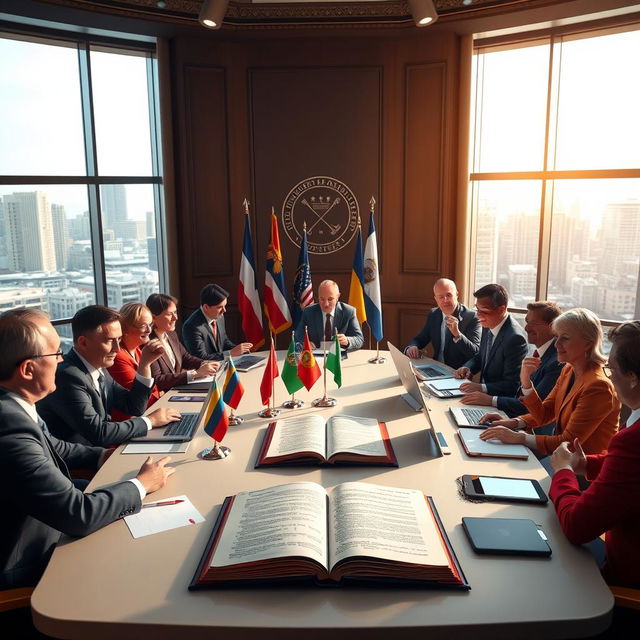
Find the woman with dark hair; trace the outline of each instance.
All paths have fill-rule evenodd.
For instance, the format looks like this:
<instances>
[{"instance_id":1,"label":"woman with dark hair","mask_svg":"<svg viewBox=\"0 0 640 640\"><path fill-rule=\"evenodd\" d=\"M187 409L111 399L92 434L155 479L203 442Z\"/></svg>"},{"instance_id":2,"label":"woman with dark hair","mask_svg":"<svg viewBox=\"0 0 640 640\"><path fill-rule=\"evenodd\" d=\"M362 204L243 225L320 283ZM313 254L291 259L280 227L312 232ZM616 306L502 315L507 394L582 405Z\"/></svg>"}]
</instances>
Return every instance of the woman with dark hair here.
<instances>
[{"instance_id":1,"label":"woman with dark hair","mask_svg":"<svg viewBox=\"0 0 640 640\"><path fill-rule=\"evenodd\" d=\"M216 372L219 366L217 362L206 361L192 355L186 351L175 332L177 317L177 299L170 295L162 293L154 293L148 297L146 304L152 315L153 332L150 337L159 339L164 348L164 354L152 364L151 371L158 388L164 391L191 381L211 376Z\"/></svg>"},{"instance_id":2,"label":"woman with dark hair","mask_svg":"<svg viewBox=\"0 0 640 640\"><path fill-rule=\"evenodd\" d=\"M565 535L574 544L586 543L605 533L606 560L602 568L603 576L608 583L620 586L640 587L640 461L640 320L621 324L609 333L612 344L607 372L621 401L632 410L626 423L612 439L607 452L599 455L585 455L577 439L571 444L564 442L553 452L550 462L555 472L552 480L550 494ZM584 492L580 491L576 474L584 475L592 482Z\"/></svg>"}]
</instances>

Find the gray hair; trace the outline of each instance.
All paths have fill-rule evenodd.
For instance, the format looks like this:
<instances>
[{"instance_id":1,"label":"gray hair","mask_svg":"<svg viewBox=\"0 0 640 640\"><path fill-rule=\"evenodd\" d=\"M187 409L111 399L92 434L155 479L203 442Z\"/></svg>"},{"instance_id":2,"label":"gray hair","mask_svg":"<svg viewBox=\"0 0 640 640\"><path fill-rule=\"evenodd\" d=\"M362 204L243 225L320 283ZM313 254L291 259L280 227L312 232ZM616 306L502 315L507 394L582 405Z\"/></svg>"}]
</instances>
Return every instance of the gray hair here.
<instances>
[{"instance_id":1,"label":"gray hair","mask_svg":"<svg viewBox=\"0 0 640 640\"><path fill-rule=\"evenodd\" d=\"M43 336L37 321L49 320L46 313L36 309L23 308L9 311L0 316L0 352L3 356L0 360L0 381L5 381L11 378L17 366L25 360L33 356L43 355Z\"/></svg>"},{"instance_id":2,"label":"gray hair","mask_svg":"<svg viewBox=\"0 0 640 640\"><path fill-rule=\"evenodd\" d=\"M564 312L553 321L552 328L556 333L564 328L568 328L576 332L592 344L591 350L587 355L588 361L602 366L607 361L602 350L603 338L604 340L603 331L599 318L591 310L584 308L575 308Z\"/></svg>"}]
</instances>

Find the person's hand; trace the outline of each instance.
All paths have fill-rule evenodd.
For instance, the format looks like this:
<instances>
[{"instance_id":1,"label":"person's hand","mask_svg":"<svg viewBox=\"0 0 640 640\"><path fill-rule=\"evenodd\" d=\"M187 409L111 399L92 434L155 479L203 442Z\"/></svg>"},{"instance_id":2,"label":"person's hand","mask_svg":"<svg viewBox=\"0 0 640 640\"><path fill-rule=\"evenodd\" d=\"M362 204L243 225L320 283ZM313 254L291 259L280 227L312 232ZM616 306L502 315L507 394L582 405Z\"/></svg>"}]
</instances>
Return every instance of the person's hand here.
<instances>
[{"instance_id":1,"label":"person's hand","mask_svg":"<svg viewBox=\"0 0 640 640\"><path fill-rule=\"evenodd\" d=\"M171 422L177 421L181 419L181 415L180 412L174 409L162 407L157 409L146 416L150 421L153 428L161 427Z\"/></svg>"},{"instance_id":2,"label":"person's hand","mask_svg":"<svg viewBox=\"0 0 640 640\"><path fill-rule=\"evenodd\" d=\"M480 392L482 391L482 386L480 383L470 382L466 382L460 385L460 389L463 393Z\"/></svg>"},{"instance_id":3,"label":"person's hand","mask_svg":"<svg viewBox=\"0 0 640 640\"><path fill-rule=\"evenodd\" d=\"M450 315L447 315L445 320L447 328L452 334L454 338L459 338L461 334L458 327L459 323L458 319L454 316Z\"/></svg>"},{"instance_id":4,"label":"person's hand","mask_svg":"<svg viewBox=\"0 0 640 640\"><path fill-rule=\"evenodd\" d=\"M115 450L115 446L110 446L112 447L105 448L100 457L97 465L97 469L99 469L104 465L108 458L112 455Z\"/></svg>"},{"instance_id":5,"label":"person's hand","mask_svg":"<svg viewBox=\"0 0 640 640\"><path fill-rule=\"evenodd\" d=\"M530 376L541 366L541 359L538 357L532 357L527 357L522 361L520 373L520 379L522 387L527 389L531 387Z\"/></svg>"},{"instance_id":6,"label":"person's hand","mask_svg":"<svg viewBox=\"0 0 640 640\"><path fill-rule=\"evenodd\" d=\"M586 457L577 437L572 443L566 442L562 442L551 455L550 462L555 472L563 469L567 469L571 470L578 475L586 475Z\"/></svg>"},{"instance_id":7,"label":"person's hand","mask_svg":"<svg viewBox=\"0 0 640 640\"><path fill-rule=\"evenodd\" d=\"M136 477L145 489L147 493L152 493L165 486L168 478L175 472L175 468L171 467L166 467L167 463L171 461L171 457L167 456L155 462L150 455L140 469Z\"/></svg>"},{"instance_id":8,"label":"person's hand","mask_svg":"<svg viewBox=\"0 0 640 640\"><path fill-rule=\"evenodd\" d=\"M349 343L347 338L344 334L338 333L337 335L339 344L344 347L348 346Z\"/></svg>"},{"instance_id":9,"label":"person's hand","mask_svg":"<svg viewBox=\"0 0 640 640\"><path fill-rule=\"evenodd\" d=\"M408 347L405 352L408 357L412 358L417 359L421 357L421 355L420 351L417 346L413 345L409 347Z\"/></svg>"},{"instance_id":10,"label":"person's hand","mask_svg":"<svg viewBox=\"0 0 640 640\"><path fill-rule=\"evenodd\" d=\"M157 360L164 354L165 350L160 340L156 338L149 341L141 350L140 361L138 365L139 369L144 369Z\"/></svg>"},{"instance_id":11,"label":"person's hand","mask_svg":"<svg viewBox=\"0 0 640 640\"><path fill-rule=\"evenodd\" d=\"M215 362L208 361L204 361L201 365L196 371L194 375L194 379L206 378L215 374L219 367L219 363Z\"/></svg>"},{"instance_id":12,"label":"person's hand","mask_svg":"<svg viewBox=\"0 0 640 640\"><path fill-rule=\"evenodd\" d=\"M496 413L489 412L481 417L480 424L489 423L493 426L504 426L510 428L516 428L519 422L515 419L504 419L500 414Z\"/></svg>"},{"instance_id":13,"label":"person's hand","mask_svg":"<svg viewBox=\"0 0 640 640\"><path fill-rule=\"evenodd\" d=\"M249 353L254 344L245 342L237 345L232 349L231 349L230 353L232 357L236 357L243 354Z\"/></svg>"},{"instance_id":14,"label":"person's hand","mask_svg":"<svg viewBox=\"0 0 640 640\"><path fill-rule=\"evenodd\" d=\"M456 379L466 379L470 378L471 373L469 368L467 367L461 367L456 370L455 370L453 374Z\"/></svg>"},{"instance_id":15,"label":"person's hand","mask_svg":"<svg viewBox=\"0 0 640 640\"><path fill-rule=\"evenodd\" d=\"M484 441L496 439L506 444L524 444L525 440L525 434L522 432L517 432L505 426L496 426L492 425L484 430L480 435L480 439L484 440Z\"/></svg>"},{"instance_id":16,"label":"person's hand","mask_svg":"<svg viewBox=\"0 0 640 640\"><path fill-rule=\"evenodd\" d=\"M460 400L463 404L472 405L492 406L492 396L489 395L480 391L474 391L465 394Z\"/></svg>"}]
</instances>

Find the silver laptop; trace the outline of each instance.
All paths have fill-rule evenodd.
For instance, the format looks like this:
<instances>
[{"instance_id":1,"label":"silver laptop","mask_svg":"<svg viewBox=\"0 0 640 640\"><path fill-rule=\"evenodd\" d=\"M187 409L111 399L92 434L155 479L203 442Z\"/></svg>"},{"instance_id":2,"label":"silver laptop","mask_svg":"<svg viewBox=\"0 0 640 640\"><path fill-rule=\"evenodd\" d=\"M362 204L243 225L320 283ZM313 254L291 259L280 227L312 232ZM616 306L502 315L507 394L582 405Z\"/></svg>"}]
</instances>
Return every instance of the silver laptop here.
<instances>
[{"instance_id":1,"label":"silver laptop","mask_svg":"<svg viewBox=\"0 0 640 640\"><path fill-rule=\"evenodd\" d=\"M453 417L458 427L463 427L484 428L491 425L481 423L481 418L486 414L490 412L499 414L502 419L508 419L507 413L492 407L470 405L466 407L451 407L449 410Z\"/></svg>"}]
</instances>

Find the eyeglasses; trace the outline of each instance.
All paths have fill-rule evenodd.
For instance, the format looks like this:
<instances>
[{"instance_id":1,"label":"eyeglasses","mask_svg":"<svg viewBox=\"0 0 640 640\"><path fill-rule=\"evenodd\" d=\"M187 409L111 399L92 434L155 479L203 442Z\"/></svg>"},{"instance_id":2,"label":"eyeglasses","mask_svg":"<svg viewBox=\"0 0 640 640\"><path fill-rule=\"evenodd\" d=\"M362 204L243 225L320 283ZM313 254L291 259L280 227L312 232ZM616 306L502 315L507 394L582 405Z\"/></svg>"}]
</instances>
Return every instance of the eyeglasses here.
<instances>
[{"instance_id":1,"label":"eyeglasses","mask_svg":"<svg viewBox=\"0 0 640 640\"><path fill-rule=\"evenodd\" d=\"M140 331L144 331L148 330L151 331L153 327L151 323L140 323L134 326Z\"/></svg>"},{"instance_id":2,"label":"eyeglasses","mask_svg":"<svg viewBox=\"0 0 640 640\"><path fill-rule=\"evenodd\" d=\"M40 358L49 357L55 356L56 358L63 357L63 351L60 350L54 353L36 355L32 355L27 357L23 360Z\"/></svg>"}]
</instances>

